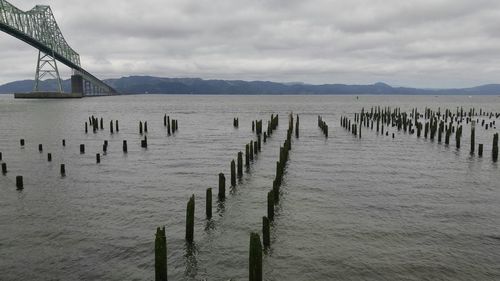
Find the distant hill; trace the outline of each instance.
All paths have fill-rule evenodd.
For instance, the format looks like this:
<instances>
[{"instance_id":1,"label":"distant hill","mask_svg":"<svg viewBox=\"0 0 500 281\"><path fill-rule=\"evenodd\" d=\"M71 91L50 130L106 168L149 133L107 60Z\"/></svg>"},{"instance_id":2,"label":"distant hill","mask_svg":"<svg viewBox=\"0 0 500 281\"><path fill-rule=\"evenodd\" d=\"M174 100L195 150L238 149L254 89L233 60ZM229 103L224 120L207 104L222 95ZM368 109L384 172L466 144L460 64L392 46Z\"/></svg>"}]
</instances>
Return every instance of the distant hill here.
<instances>
[{"instance_id":1,"label":"distant hill","mask_svg":"<svg viewBox=\"0 0 500 281\"><path fill-rule=\"evenodd\" d=\"M121 93L128 94L214 94L229 95L233 94L252 95L288 95L299 94L322 95L436 95L500 95L500 84L485 85L471 88L455 89L422 89L403 87L393 87L384 83L379 83L368 85L357 85L335 84L312 85L298 82L294 83L283 83L264 81L220 80L206 80L198 78L164 78L148 76L130 76L117 79L104 80ZM0 85L0 94L31 91L33 86L33 80L23 80ZM41 90L55 91L54 81L48 80L41 83ZM63 85L65 92L70 90L70 80L64 80Z\"/></svg>"}]
</instances>

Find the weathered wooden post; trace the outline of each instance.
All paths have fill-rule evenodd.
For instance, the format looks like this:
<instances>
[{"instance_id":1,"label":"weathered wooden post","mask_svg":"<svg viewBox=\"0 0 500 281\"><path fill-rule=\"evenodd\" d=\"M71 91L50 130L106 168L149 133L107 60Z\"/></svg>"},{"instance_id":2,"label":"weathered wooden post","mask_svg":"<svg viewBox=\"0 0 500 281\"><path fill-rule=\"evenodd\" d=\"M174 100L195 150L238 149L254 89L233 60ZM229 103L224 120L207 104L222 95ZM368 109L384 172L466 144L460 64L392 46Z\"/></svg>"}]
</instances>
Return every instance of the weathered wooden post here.
<instances>
[{"instance_id":1,"label":"weathered wooden post","mask_svg":"<svg viewBox=\"0 0 500 281\"><path fill-rule=\"evenodd\" d=\"M65 147L66 145L66 141L64 138L62 141L62 146Z\"/></svg>"},{"instance_id":2,"label":"weathered wooden post","mask_svg":"<svg viewBox=\"0 0 500 281\"><path fill-rule=\"evenodd\" d=\"M253 140L252 140L249 145L250 151L249 156L251 161L253 161L254 157L254 149Z\"/></svg>"},{"instance_id":3,"label":"weathered wooden post","mask_svg":"<svg viewBox=\"0 0 500 281\"><path fill-rule=\"evenodd\" d=\"M84 154L85 152L85 145L84 144L80 144L80 154Z\"/></svg>"},{"instance_id":4,"label":"weathered wooden post","mask_svg":"<svg viewBox=\"0 0 500 281\"><path fill-rule=\"evenodd\" d=\"M144 124L144 132L147 133L148 131L147 121L145 121Z\"/></svg>"},{"instance_id":5,"label":"weathered wooden post","mask_svg":"<svg viewBox=\"0 0 500 281\"><path fill-rule=\"evenodd\" d=\"M252 132L256 131L255 130L255 121L252 121Z\"/></svg>"},{"instance_id":6,"label":"weathered wooden post","mask_svg":"<svg viewBox=\"0 0 500 281\"><path fill-rule=\"evenodd\" d=\"M261 134L260 134L256 137L258 138L257 145L257 151L260 152L261 152Z\"/></svg>"},{"instance_id":7,"label":"weathered wooden post","mask_svg":"<svg viewBox=\"0 0 500 281\"><path fill-rule=\"evenodd\" d=\"M237 165L237 172L238 178L241 178L243 175L243 154L240 150L240 152L238 152Z\"/></svg>"},{"instance_id":8,"label":"weathered wooden post","mask_svg":"<svg viewBox=\"0 0 500 281\"><path fill-rule=\"evenodd\" d=\"M115 122L116 132L119 132L119 122L117 119Z\"/></svg>"},{"instance_id":9,"label":"weathered wooden post","mask_svg":"<svg viewBox=\"0 0 500 281\"><path fill-rule=\"evenodd\" d=\"M23 188L23 176L16 176L16 186L18 190L22 190Z\"/></svg>"},{"instance_id":10,"label":"weathered wooden post","mask_svg":"<svg viewBox=\"0 0 500 281\"><path fill-rule=\"evenodd\" d=\"M225 181L225 177L223 173L220 173L219 176L219 184L218 193L218 197L220 201L224 201L225 199L225 185L226 187Z\"/></svg>"},{"instance_id":11,"label":"weathered wooden post","mask_svg":"<svg viewBox=\"0 0 500 281\"><path fill-rule=\"evenodd\" d=\"M22 148L25 144L25 140L24 139L20 139L20 145Z\"/></svg>"},{"instance_id":12,"label":"weathered wooden post","mask_svg":"<svg viewBox=\"0 0 500 281\"><path fill-rule=\"evenodd\" d=\"M270 224L269 220L265 215L263 218L262 232L263 234L263 244L265 248L268 248L270 245Z\"/></svg>"},{"instance_id":13,"label":"weathered wooden post","mask_svg":"<svg viewBox=\"0 0 500 281\"><path fill-rule=\"evenodd\" d=\"M234 187L236 186L236 167L234 159L231 162L230 168L231 172L231 186Z\"/></svg>"},{"instance_id":14,"label":"weathered wooden post","mask_svg":"<svg viewBox=\"0 0 500 281\"><path fill-rule=\"evenodd\" d=\"M254 144L254 150L253 151L256 156L258 153L258 142L256 141L252 144Z\"/></svg>"},{"instance_id":15,"label":"weathered wooden post","mask_svg":"<svg viewBox=\"0 0 500 281\"><path fill-rule=\"evenodd\" d=\"M49 153L48 152L47 157L48 162L51 162L52 160L52 155L53 154Z\"/></svg>"},{"instance_id":16,"label":"weathered wooden post","mask_svg":"<svg viewBox=\"0 0 500 281\"><path fill-rule=\"evenodd\" d=\"M473 154L474 154L475 148L475 121L471 121L471 136L470 153Z\"/></svg>"},{"instance_id":17,"label":"weathered wooden post","mask_svg":"<svg viewBox=\"0 0 500 281\"><path fill-rule=\"evenodd\" d=\"M110 133L113 134L114 133L113 128L113 122L111 119L110 124Z\"/></svg>"},{"instance_id":18,"label":"weathered wooden post","mask_svg":"<svg viewBox=\"0 0 500 281\"><path fill-rule=\"evenodd\" d=\"M264 132L263 137L263 142L266 143L267 141L267 132Z\"/></svg>"},{"instance_id":19,"label":"weathered wooden post","mask_svg":"<svg viewBox=\"0 0 500 281\"><path fill-rule=\"evenodd\" d=\"M141 120L139 123L139 132L142 136L143 132L143 125Z\"/></svg>"},{"instance_id":20,"label":"weathered wooden post","mask_svg":"<svg viewBox=\"0 0 500 281\"><path fill-rule=\"evenodd\" d=\"M2 152L0 152L0 161L2 161Z\"/></svg>"},{"instance_id":21,"label":"weathered wooden post","mask_svg":"<svg viewBox=\"0 0 500 281\"><path fill-rule=\"evenodd\" d=\"M127 148L127 141L125 140L123 140L123 147L122 145L123 149L123 152L126 153L127 153L128 149Z\"/></svg>"},{"instance_id":22,"label":"weathered wooden post","mask_svg":"<svg viewBox=\"0 0 500 281\"><path fill-rule=\"evenodd\" d=\"M39 144L38 147L39 152L41 153L43 150L43 145L41 144Z\"/></svg>"},{"instance_id":23,"label":"weathered wooden post","mask_svg":"<svg viewBox=\"0 0 500 281\"><path fill-rule=\"evenodd\" d=\"M206 217L207 219L211 219L212 217L212 188L207 188L206 193Z\"/></svg>"},{"instance_id":24,"label":"weathered wooden post","mask_svg":"<svg viewBox=\"0 0 500 281\"><path fill-rule=\"evenodd\" d=\"M88 125L86 121L85 124L85 133L88 133Z\"/></svg>"},{"instance_id":25,"label":"weathered wooden post","mask_svg":"<svg viewBox=\"0 0 500 281\"><path fill-rule=\"evenodd\" d=\"M1 164L2 168L2 174L6 174L7 172L7 164L5 163L3 163Z\"/></svg>"},{"instance_id":26,"label":"weathered wooden post","mask_svg":"<svg viewBox=\"0 0 500 281\"><path fill-rule=\"evenodd\" d=\"M61 176L65 176L66 174L65 164L60 164L60 172Z\"/></svg>"},{"instance_id":27,"label":"weathered wooden post","mask_svg":"<svg viewBox=\"0 0 500 281\"><path fill-rule=\"evenodd\" d=\"M250 233L249 267L249 281L263 281L262 276L263 278L262 271L262 247L259 234L255 233Z\"/></svg>"},{"instance_id":28,"label":"weathered wooden post","mask_svg":"<svg viewBox=\"0 0 500 281\"><path fill-rule=\"evenodd\" d=\"M167 281L167 247L166 242L165 227L162 228L158 227L155 238L155 281Z\"/></svg>"},{"instance_id":29,"label":"weathered wooden post","mask_svg":"<svg viewBox=\"0 0 500 281\"><path fill-rule=\"evenodd\" d=\"M165 114L163 119L164 123L165 128L167 125L167 115Z\"/></svg>"},{"instance_id":30,"label":"weathered wooden post","mask_svg":"<svg viewBox=\"0 0 500 281\"><path fill-rule=\"evenodd\" d=\"M99 164L100 162L100 154L98 154L100 153L96 154L96 163Z\"/></svg>"},{"instance_id":31,"label":"weathered wooden post","mask_svg":"<svg viewBox=\"0 0 500 281\"><path fill-rule=\"evenodd\" d=\"M245 163L246 167L249 167L250 163L250 158L249 154L250 154L249 148L249 144L246 144L245 149Z\"/></svg>"},{"instance_id":32,"label":"weathered wooden post","mask_svg":"<svg viewBox=\"0 0 500 281\"><path fill-rule=\"evenodd\" d=\"M492 160L495 162L497 162L498 158L498 133L495 133L494 136L493 141L492 156Z\"/></svg>"},{"instance_id":33,"label":"weathered wooden post","mask_svg":"<svg viewBox=\"0 0 500 281\"><path fill-rule=\"evenodd\" d=\"M297 138L299 138L299 115L297 115L295 130L296 139Z\"/></svg>"},{"instance_id":34,"label":"weathered wooden post","mask_svg":"<svg viewBox=\"0 0 500 281\"><path fill-rule=\"evenodd\" d=\"M482 157L483 153L483 144L479 144L478 147L478 156L481 157Z\"/></svg>"},{"instance_id":35,"label":"weathered wooden post","mask_svg":"<svg viewBox=\"0 0 500 281\"><path fill-rule=\"evenodd\" d=\"M267 216L270 221L273 221L274 219L274 191L272 190L268 192L267 199L267 211L268 215Z\"/></svg>"},{"instance_id":36,"label":"weathered wooden post","mask_svg":"<svg viewBox=\"0 0 500 281\"><path fill-rule=\"evenodd\" d=\"M192 243L194 239L194 222L195 202L195 198L194 193L190 198L187 204L186 219L186 240L188 243Z\"/></svg>"},{"instance_id":37,"label":"weathered wooden post","mask_svg":"<svg viewBox=\"0 0 500 281\"><path fill-rule=\"evenodd\" d=\"M100 123L100 129L103 130L104 128L103 123L103 119L101 116Z\"/></svg>"}]
</instances>

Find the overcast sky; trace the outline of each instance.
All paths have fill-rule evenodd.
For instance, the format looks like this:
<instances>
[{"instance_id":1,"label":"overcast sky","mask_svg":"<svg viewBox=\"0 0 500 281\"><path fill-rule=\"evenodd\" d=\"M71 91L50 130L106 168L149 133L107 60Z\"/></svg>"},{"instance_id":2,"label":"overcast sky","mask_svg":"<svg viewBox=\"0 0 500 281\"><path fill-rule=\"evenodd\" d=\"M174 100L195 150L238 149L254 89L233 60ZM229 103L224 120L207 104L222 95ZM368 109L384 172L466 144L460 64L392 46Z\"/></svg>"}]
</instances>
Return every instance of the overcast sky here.
<instances>
[{"instance_id":1,"label":"overcast sky","mask_svg":"<svg viewBox=\"0 0 500 281\"><path fill-rule=\"evenodd\" d=\"M462 87L490 83L500 83L500 1L496 0L291 0L145 0L138 1L118 0L83 1L53 0L10 0L11 4L28 11L36 4L47 4L51 6L60 27L69 44L80 54L83 67L102 79L133 75L151 75L167 77L194 77L223 79L266 80L287 82L368 84L382 81L390 84L420 87ZM19 79L33 79L37 53L35 49L0 31L0 84ZM61 65L65 78L69 78L70 73L67 67Z\"/></svg>"}]
</instances>

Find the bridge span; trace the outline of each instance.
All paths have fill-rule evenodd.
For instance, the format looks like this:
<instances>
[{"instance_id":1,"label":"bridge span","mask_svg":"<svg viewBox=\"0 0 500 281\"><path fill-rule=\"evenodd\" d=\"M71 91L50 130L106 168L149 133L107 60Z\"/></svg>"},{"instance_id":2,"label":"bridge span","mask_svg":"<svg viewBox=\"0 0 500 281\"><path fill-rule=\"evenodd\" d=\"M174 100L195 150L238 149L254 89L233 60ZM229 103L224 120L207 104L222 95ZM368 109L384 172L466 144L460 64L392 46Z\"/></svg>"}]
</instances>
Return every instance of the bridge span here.
<instances>
[{"instance_id":1,"label":"bridge span","mask_svg":"<svg viewBox=\"0 0 500 281\"><path fill-rule=\"evenodd\" d=\"M28 11L23 11L19 9L5 0L0 0L0 29L18 39L21 40L39 50L38 59L35 76L35 81L31 97L69 97L107 95L112 95L117 94L117 91L107 84L90 73L81 66L79 54L69 46L58 26L50 6L42 5L38 5ZM71 93L63 93L62 82L59 73L57 61L71 68L73 73L71 80ZM58 93L43 93L40 88L40 82L45 78L51 78L56 81ZM28 93L19 97L30 97Z\"/></svg>"}]
</instances>

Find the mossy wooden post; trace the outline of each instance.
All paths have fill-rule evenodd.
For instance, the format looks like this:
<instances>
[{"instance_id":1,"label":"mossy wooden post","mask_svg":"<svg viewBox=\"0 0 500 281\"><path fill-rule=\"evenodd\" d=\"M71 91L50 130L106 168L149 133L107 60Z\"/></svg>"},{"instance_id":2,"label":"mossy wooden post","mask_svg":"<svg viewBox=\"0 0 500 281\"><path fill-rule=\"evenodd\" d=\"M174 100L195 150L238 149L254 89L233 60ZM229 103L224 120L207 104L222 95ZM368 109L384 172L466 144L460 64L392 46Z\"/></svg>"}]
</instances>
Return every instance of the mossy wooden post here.
<instances>
[{"instance_id":1,"label":"mossy wooden post","mask_svg":"<svg viewBox=\"0 0 500 281\"><path fill-rule=\"evenodd\" d=\"M84 144L80 144L80 154L84 154L85 152L85 145Z\"/></svg>"},{"instance_id":2,"label":"mossy wooden post","mask_svg":"<svg viewBox=\"0 0 500 281\"><path fill-rule=\"evenodd\" d=\"M470 152L472 154L474 154L475 150L475 123L473 120L471 123L471 135Z\"/></svg>"},{"instance_id":3,"label":"mossy wooden post","mask_svg":"<svg viewBox=\"0 0 500 281\"><path fill-rule=\"evenodd\" d=\"M245 164L248 168L250 164L250 158L249 154L250 154L249 148L249 144L246 144L245 149Z\"/></svg>"},{"instance_id":4,"label":"mossy wooden post","mask_svg":"<svg viewBox=\"0 0 500 281\"><path fill-rule=\"evenodd\" d=\"M52 160L52 155L53 154L49 153L48 152L47 157L48 162L51 162Z\"/></svg>"},{"instance_id":5,"label":"mossy wooden post","mask_svg":"<svg viewBox=\"0 0 500 281\"><path fill-rule=\"evenodd\" d=\"M231 162L230 168L231 172L231 186L234 187L236 186L236 165L234 159Z\"/></svg>"},{"instance_id":6,"label":"mossy wooden post","mask_svg":"<svg viewBox=\"0 0 500 281\"><path fill-rule=\"evenodd\" d=\"M479 144L478 147L478 156L481 157L482 157L483 153L483 144Z\"/></svg>"},{"instance_id":7,"label":"mossy wooden post","mask_svg":"<svg viewBox=\"0 0 500 281\"><path fill-rule=\"evenodd\" d=\"M194 239L194 222L195 202L195 198L194 193L190 198L187 204L186 217L186 240L188 243L192 243Z\"/></svg>"},{"instance_id":8,"label":"mossy wooden post","mask_svg":"<svg viewBox=\"0 0 500 281\"><path fill-rule=\"evenodd\" d=\"M493 139L492 157L492 160L495 162L497 162L498 158L498 133L495 133Z\"/></svg>"},{"instance_id":9,"label":"mossy wooden post","mask_svg":"<svg viewBox=\"0 0 500 281\"><path fill-rule=\"evenodd\" d=\"M267 199L267 212L268 214L267 216L271 222L272 221L274 220L274 191L272 190L268 192Z\"/></svg>"},{"instance_id":10,"label":"mossy wooden post","mask_svg":"<svg viewBox=\"0 0 500 281\"><path fill-rule=\"evenodd\" d=\"M162 228L158 227L155 238L155 281L167 281L167 248L165 231L165 227Z\"/></svg>"},{"instance_id":11,"label":"mossy wooden post","mask_svg":"<svg viewBox=\"0 0 500 281\"><path fill-rule=\"evenodd\" d=\"M240 152L238 152L237 165L237 174L238 178L241 178L243 175L243 154L240 150Z\"/></svg>"},{"instance_id":12,"label":"mossy wooden post","mask_svg":"<svg viewBox=\"0 0 500 281\"><path fill-rule=\"evenodd\" d=\"M143 125L141 120L139 123L139 132L142 136L143 132Z\"/></svg>"},{"instance_id":13,"label":"mossy wooden post","mask_svg":"<svg viewBox=\"0 0 500 281\"><path fill-rule=\"evenodd\" d=\"M123 146L122 146L124 154L125 152L126 154L128 150L127 145L127 141L125 140L123 140Z\"/></svg>"},{"instance_id":14,"label":"mossy wooden post","mask_svg":"<svg viewBox=\"0 0 500 281\"><path fill-rule=\"evenodd\" d=\"M270 246L270 224L269 220L265 215L263 218L262 232L263 234L263 244L265 248L271 247Z\"/></svg>"},{"instance_id":15,"label":"mossy wooden post","mask_svg":"<svg viewBox=\"0 0 500 281\"><path fill-rule=\"evenodd\" d=\"M225 199L225 185L226 187L225 181L225 177L223 173L220 173L219 176L219 184L218 193L218 197L220 201L224 201Z\"/></svg>"},{"instance_id":16,"label":"mossy wooden post","mask_svg":"<svg viewBox=\"0 0 500 281\"><path fill-rule=\"evenodd\" d=\"M262 247L259 234L255 233L250 233L249 266L249 281L262 281L263 276L262 271Z\"/></svg>"},{"instance_id":17,"label":"mossy wooden post","mask_svg":"<svg viewBox=\"0 0 500 281\"><path fill-rule=\"evenodd\" d=\"M7 172L7 164L5 163L3 163L1 164L2 168L2 174L6 174Z\"/></svg>"},{"instance_id":18,"label":"mossy wooden post","mask_svg":"<svg viewBox=\"0 0 500 281\"><path fill-rule=\"evenodd\" d=\"M65 176L66 174L65 164L60 164L60 172L61 176Z\"/></svg>"},{"instance_id":19,"label":"mossy wooden post","mask_svg":"<svg viewBox=\"0 0 500 281\"><path fill-rule=\"evenodd\" d=\"M115 126L116 132L119 132L119 122L117 119L115 122Z\"/></svg>"},{"instance_id":20,"label":"mossy wooden post","mask_svg":"<svg viewBox=\"0 0 500 281\"><path fill-rule=\"evenodd\" d=\"M212 188L207 188L206 193L206 215L207 219L211 219L212 217Z\"/></svg>"},{"instance_id":21,"label":"mossy wooden post","mask_svg":"<svg viewBox=\"0 0 500 281\"><path fill-rule=\"evenodd\" d=\"M18 190L22 190L24 185L23 184L23 176L16 176L16 186Z\"/></svg>"},{"instance_id":22,"label":"mossy wooden post","mask_svg":"<svg viewBox=\"0 0 500 281\"><path fill-rule=\"evenodd\" d=\"M299 138L299 115L297 115L295 130L296 139L297 138Z\"/></svg>"},{"instance_id":23,"label":"mossy wooden post","mask_svg":"<svg viewBox=\"0 0 500 281\"><path fill-rule=\"evenodd\" d=\"M254 157L254 155L253 157L254 153L253 146L254 148L253 141L253 140L252 140L249 145L250 149L250 151L249 156L251 161L253 161Z\"/></svg>"}]
</instances>

